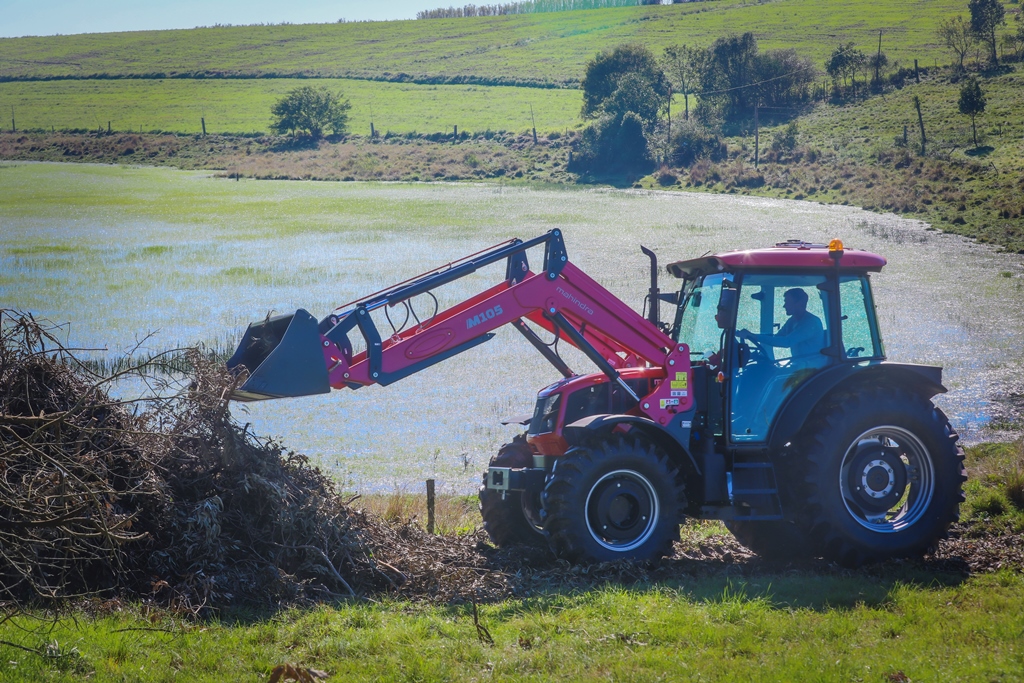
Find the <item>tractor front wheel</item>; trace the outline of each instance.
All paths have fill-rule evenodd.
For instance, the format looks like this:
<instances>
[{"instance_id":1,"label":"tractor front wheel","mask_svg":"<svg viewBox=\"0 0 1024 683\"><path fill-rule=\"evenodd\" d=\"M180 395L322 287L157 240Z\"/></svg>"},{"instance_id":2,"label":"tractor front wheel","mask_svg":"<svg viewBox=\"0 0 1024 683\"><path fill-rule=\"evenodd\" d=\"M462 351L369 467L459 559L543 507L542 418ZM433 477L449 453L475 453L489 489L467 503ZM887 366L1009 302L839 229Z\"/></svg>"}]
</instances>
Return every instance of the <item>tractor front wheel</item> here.
<instances>
[{"instance_id":1,"label":"tractor front wheel","mask_svg":"<svg viewBox=\"0 0 1024 683\"><path fill-rule=\"evenodd\" d=\"M677 540L686 502L682 478L665 454L651 445L617 436L613 441L575 448L557 460L542 495L545 531L552 549L558 556L571 561L657 560L670 552L673 540Z\"/></svg>"},{"instance_id":2,"label":"tractor front wheel","mask_svg":"<svg viewBox=\"0 0 1024 683\"><path fill-rule=\"evenodd\" d=\"M905 392L880 390L863 392L825 410L818 416L800 447L805 459L806 508L800 517L821 555L847 566L897 557L920 555L945 534L950 524L958 519L965 472L963 466L964 452L957 444L958 437L943 413L926 399Z\"/></svg>"},{"instance_id":3,"label":"tractor front wheel","mask_svg":"<svg viewBox=\"0 0 1024 683\"><path fill-rule=\"evenodd\" d=\"M504 499L500 492L486 489L486 473L479 493L480 508L484 528L493 543L500 548L518 544L545 547L546 541L541 526L539 493L533 494L521 491L506 491ZM533 456L524 436L515 436L512 443L504 444L490 461L489 466L519 468L533 466Z\"/></svg>"}]
</instances>

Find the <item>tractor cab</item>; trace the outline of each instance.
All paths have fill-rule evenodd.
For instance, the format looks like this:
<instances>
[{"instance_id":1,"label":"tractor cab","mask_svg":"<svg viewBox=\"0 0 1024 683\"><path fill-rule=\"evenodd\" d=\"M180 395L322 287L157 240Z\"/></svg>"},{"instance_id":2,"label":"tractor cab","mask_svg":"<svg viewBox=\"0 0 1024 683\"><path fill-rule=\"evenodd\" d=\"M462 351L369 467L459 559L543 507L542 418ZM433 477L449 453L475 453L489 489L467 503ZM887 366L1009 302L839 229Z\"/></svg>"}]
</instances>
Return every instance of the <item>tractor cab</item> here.
<instances>
[{"instance_id":1,"label":"tractor cab","mask_svg":"<svg viewBox=\"0 0 1024 683\"><path fill-rule=\"evenodd\" d=\"M727 253L669 264L668 272L684 280L671 333L674 340L689 345L691 363L696 367L704 367L709 377L708 418L712 432L730 446L767 444L780 409L797 389L811 378L836 365L879 363L885 358L867 274L885 266L885 258L871 253L845 249L838 239L827 245L793 240L765 249Z\"/></svg>"}]
</instances>

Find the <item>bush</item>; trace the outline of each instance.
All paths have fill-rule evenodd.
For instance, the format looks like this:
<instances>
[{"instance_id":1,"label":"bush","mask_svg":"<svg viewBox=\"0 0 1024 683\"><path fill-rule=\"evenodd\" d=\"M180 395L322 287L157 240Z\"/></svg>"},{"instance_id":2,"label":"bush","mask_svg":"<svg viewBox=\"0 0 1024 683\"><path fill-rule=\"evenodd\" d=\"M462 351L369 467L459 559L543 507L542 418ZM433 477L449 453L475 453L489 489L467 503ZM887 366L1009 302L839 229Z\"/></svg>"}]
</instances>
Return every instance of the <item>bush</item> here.
<instances>
[{"instance_id":1,"label":"bush","mask_svg":"<svg viewBox=\"0 0 1024 683\"><path fill-rule=\"evenodd\" d=\"M797 143L798 128L795 121L789 124L786 128L774 135L770 146L770 150L780 154L792 152L795 148Z\"/></svg>"},{"instance_id":2,"label":"bush","mask_svg":"<svg viewBox=\"0 0 1024 683\"><path fill-rule=\"evenodd\" d=\"M595 172L610 172L634 170L647 164L650 159L643 121L635 112L628 112L619 120L612 117L606 117L584 129L579 145L573 160L571 170Z\"/></svg>"},{"instance_id":3,"label":"bush","mask_svg":"<svg viewBox=\"0 0 1024 683\"><path fill-rule=\"evenodd\" d=\"M699 159L709 159L714 162L725 158L727 151L726 145L717 132L710 129L696 121L690 120L682 123L672 138L672 162L678 166L689 166Z\"/></svg>"}]
</instances>

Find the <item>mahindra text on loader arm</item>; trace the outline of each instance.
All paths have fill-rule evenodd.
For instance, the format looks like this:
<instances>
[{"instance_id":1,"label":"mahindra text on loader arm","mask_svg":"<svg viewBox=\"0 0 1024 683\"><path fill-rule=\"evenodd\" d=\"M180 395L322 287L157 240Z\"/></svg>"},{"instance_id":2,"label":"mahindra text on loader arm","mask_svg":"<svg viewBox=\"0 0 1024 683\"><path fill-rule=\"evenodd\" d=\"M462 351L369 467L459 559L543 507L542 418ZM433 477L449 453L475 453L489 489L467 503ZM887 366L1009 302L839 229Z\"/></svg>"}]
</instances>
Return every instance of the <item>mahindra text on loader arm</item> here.
<instances>
[{"instance_id":1,"label":"mahindra text on loader arm","mask_svg":"<svg viewBox=\"0 0 1024 683\"><path fill-rule=\"evenodd\" d=\"M525 433L499 449L484 477L479 499L485 528L496 545L547 544L557 555L573 561L652 560L669 553L684 518L721 519L743 544L766 557L821 556L848 565L925 553L957 518L965 474L957 434L930 398L943 391L940 368L886 361L869 281L887 262L879 255L845 248L838 239L826 245L791 240L768 248L725 253L670 263L666 271L680 280L678 291L660 292L656 255L642 247L652 266L646 318L618 299L570 261L559 229L527 241L510 240L353 302L318 320L304 310L251 324L227 366L244 375L232 398L247 401L302 396L377 384L386 386L492 339L498 326L513 325L564 378L540 391ZM371 311L399 304L503 260L506 276L488 290L384 339L372 320ZM537 334L537 327L578 348L598 371L579 375ZM544 247L542 265L531 271L527 251ZM350 335L361 335L364 350L354 353ZM660 303L672 307L663 322Z\"/></svg>"}]
</instances>

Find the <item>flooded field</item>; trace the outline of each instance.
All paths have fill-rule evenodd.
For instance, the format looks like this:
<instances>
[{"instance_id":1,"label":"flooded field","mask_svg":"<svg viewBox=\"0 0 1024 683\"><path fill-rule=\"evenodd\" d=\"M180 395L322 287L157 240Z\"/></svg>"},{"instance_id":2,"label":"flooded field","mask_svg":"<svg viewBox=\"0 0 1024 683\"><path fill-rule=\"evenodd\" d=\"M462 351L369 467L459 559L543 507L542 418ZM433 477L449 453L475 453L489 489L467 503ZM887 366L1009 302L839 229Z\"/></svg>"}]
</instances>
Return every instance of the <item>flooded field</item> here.
<instances>
[{"instance_id":1,"label":"flooded field","mask_svg":"<svg viewBox=\"0 0 1024 683\"><path fill-rule=\"evenodd\" d=\"M815 203L693 194L483 185L236 182L172 170L6 163L0 169L0 307L15 307L68 325L69 343L115 357L136 346L152 352L196 343L233 348L247 322L303 306L318 317L352 299L516 235L526 239L558 226L564 230L570 259L638 310L647 287L647 262L638 245L654 248L663 263L708 252L762 246L790 238L821 241L840 236L849 247L877 251L890 263L873 281L887 352L892 360L943 365L948 393L937 400L970 442L1019 432L1021 425L1011 405L1021 397L1024 260L930 230L919 222ZM559 376L514 330L506 329L488 344L389 387L240 406L234 412L258 434L276 435L287 446L312 456L355 491L418 487L424 478L436 477L443 491L471 492L490 455L518 429L497 424L502 418L531 411L535 391ZM453 303L502 279L504 266L495 266L442 290L440 304ZM434 310L429 298L415 308L422 317ZM588 373L588 363L576 356L569 364Z\"/></svg>"}]
</instances>

